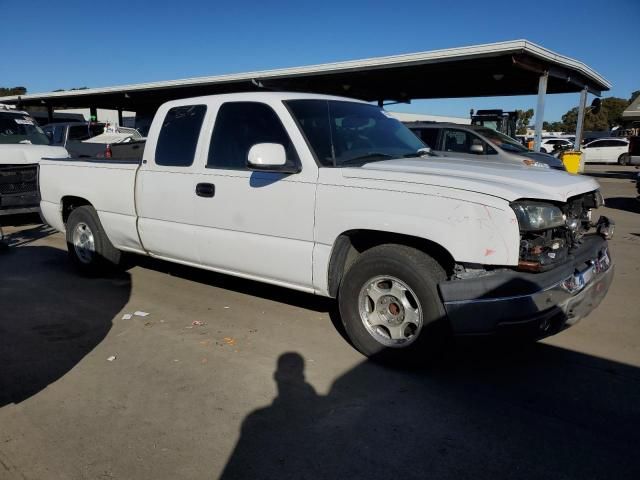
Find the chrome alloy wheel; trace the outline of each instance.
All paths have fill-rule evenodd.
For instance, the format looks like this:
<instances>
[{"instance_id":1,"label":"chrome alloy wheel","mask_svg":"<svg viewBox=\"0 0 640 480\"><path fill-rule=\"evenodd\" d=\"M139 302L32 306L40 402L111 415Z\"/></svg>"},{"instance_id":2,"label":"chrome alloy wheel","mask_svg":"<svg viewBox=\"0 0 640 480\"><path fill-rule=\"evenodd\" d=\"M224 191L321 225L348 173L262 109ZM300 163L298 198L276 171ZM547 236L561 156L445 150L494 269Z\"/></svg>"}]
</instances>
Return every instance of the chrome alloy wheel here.
<instances>
[{"instance_id":1,"label":"chrome alloy wheel","mask_svg":"<svg viewBox=\"0 0 640 480\"><path fill-rule=\"evenodd\" d=\"M82 263L87 264L91 263L95 254L95 242L93 233L87 224L79 221L76 225L73 231L73 244L75 252L78 258Z\"/></svg>"},{"instance_id":2,"label":"chrome alloy wheel","mask_svg":"<svg viewBox=\"0 0 640 480\"><path fill-rule=\"evenodd\" d=\"M410 287L400 280L390 276L378 276L367 281L359 292L358 305L360 317L368 333L378 342L387 347L406 347L415 341L418 337L423 325L422 309L417 297Z\"/></svg>"}]
</instances>

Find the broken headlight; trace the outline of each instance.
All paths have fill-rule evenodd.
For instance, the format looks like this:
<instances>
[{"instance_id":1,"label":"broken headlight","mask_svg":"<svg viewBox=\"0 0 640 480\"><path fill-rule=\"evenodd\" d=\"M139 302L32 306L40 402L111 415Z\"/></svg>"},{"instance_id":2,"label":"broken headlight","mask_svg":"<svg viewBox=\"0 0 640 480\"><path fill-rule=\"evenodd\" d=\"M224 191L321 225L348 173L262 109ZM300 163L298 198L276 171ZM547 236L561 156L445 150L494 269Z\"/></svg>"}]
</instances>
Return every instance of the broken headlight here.
<instances>
[{"instance_id":1,"label":"broken headlight","mask_svg":"<svg viewBox=\"0 0 640 480\"><path fill-rule=\"evenodd\" d=\"M564 225L566 221L566 217L560 208L554 205L541 202L529 201L513 202L511 205L516 215L519 225L520 231L524 232L537 231L559 227Z\"/></svg>"}]
</instances>

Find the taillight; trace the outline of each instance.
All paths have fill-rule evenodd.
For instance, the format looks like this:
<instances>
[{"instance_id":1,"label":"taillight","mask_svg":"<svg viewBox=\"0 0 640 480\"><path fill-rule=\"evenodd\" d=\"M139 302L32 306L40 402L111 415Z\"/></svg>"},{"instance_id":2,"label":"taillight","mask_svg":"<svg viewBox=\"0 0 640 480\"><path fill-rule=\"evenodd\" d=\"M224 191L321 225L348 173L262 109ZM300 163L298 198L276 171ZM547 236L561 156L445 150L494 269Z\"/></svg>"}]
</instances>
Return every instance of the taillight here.
<instances>
[{"instance_id":1,"label":"taillight","mask_svg":"<svg viewBox=\"0 0 640 480\"><path fill-rule=\"evenodd\" d=\"M112 151L110 145L107 145L105 149L104 156L106 158L112 158Z\"/></svg>"}]
</instances>

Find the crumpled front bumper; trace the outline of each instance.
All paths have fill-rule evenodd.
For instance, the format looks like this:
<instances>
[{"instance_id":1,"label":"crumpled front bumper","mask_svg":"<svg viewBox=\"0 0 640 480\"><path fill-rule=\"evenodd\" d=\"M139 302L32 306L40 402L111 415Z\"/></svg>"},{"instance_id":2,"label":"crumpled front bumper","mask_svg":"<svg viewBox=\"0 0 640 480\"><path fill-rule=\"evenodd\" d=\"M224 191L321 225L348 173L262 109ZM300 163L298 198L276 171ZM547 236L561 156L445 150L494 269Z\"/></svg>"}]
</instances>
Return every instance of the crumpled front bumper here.
<instances>
[{"instance_id":1,"label":"crumpled front bumper","mask_svg":"<svg viewBox=\"0 0 640 480\"><path fill-rule=\"evenodd\" d=\"M585 236L582 246L561 265L544 273L529 273L507 270L495 272L476 278L443 282L438 287L454 334L486 334L521 331L538 336L551 335L585 317L597 307L606 294L613 278L614 267L606 240L597 235Z\"/></svg>"}]
</instances>

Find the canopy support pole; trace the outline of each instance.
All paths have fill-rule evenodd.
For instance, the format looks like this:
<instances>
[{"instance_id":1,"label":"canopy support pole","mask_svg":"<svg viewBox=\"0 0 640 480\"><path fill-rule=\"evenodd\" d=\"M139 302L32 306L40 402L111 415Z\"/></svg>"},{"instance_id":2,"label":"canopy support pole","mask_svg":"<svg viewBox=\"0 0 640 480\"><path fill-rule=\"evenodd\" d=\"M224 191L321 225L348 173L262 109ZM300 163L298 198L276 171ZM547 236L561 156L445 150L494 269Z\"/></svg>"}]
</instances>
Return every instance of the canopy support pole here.
<instances>
[{"instance_id":1,"label":"canopy support pole","mask_svg":"<svg viewBox=\"0 0 640 480\"><path fill-rule=\"evenodd\" d=\"M584 119L586 107L587 95L587 88L585 87L580 94L580 99L578 115L575 135L574 150L580 150L582 140L584 123Z\"/></svg>"},{"instance_id":2,"label":"canopy support pole","mask_svg":"<svg viewBox=\"0 0 640 480\"><path fill-rule=\"evenodd\" d=\"M539 152L540 151L542 130L544 115L544 111L548 77L548 72L546 72L539 77L538 94L537 105L535 113L535 118L534 151Z\"/></svg>"}]
</instances>

